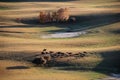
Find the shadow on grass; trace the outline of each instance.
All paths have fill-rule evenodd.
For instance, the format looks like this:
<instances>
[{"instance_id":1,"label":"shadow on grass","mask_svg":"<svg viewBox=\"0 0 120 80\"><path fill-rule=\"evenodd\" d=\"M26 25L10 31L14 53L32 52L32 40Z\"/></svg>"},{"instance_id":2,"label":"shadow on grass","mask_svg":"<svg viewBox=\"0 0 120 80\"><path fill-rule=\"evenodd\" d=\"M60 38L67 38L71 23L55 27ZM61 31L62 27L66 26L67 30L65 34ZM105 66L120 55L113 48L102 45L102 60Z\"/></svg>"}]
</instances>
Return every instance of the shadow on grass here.
<instances>
[{"instance_id":1,"label":"shadow on grass","mask_svg":"<svg viewBox=\"0 0 120 80\"><path fill-rule=\"evenodd\" d=\"M115 23L120 22L120 13L116 14L99 14L89 15L85 15L79 16L81 15L75 16L74 17L76 18L76 22L72 23L74 22L61 23L51 25L53 26L62 27L63 28L67 31L80 31L89 29L97 27L99 27L111 24ZM55 30L50 30L52 31L48 31L51 32L58 32Z\"/></svg>"},{"instance_id":2,"label":"shadow on grass","mask_svg":"<svg viewBox=\"0 0 120 80\"><path fill-rule=\"evenodd\" d=\"M20 22L28 25L24 25L8 26L0 26L0 28L4 27L5 28L9 27L10 28L17 28L22 27L20 28L33 27L42 27L40 28L55 26L60 28L64 28L61 30L50 30L46 32L52 32L50 33L55 32L63 31L61 32L74 31L80 31L89 29L97 27L99 27L115 23L120 22L120 13L116 13L112 14L101 14L85 15L81 15L73 16L76 18L76 22L69 22L69 21L64 23L60 22L61 23L54 23L56 22L51 23L41 24L37 21L39 21L38 18L30 18L24 19Z\"/></svg>"},{"instance_id":3,"label":"shadow on grass","mask_svg":"<svg viewBox=\"0 0 120 80\"><path fill-rule=\"evenodd\" d=\"M47 67L44 68L54 68L58 70L74 71L88 71L90 70L102 73L113 73L111 72L116 73L120 73L120 50L115 50L117 51L112 50L114 51L104 51L96 53L96 52L90 55L92 58L92 56L96 56L96 54L99 58L99 55L102 59L102 61L101 61L97 64L96 65L92 65L91 63L86 64L86 63L85 61L85 65L81 65L81 63L80 61L78 65L78 62L76 65L76 62L73 62L74 60L72 62L72 63L68 61L55 61L57 60L51 61L48 65L47 63ZM1 59L5 60L7 59L11 60L24 61L32 62L32 61L35 57L35 53L39 53L37 52L21 52L17 51L19 52L0 52L0 55ZM27 69L30 67L24 66L12 66L10 67L5 68L7 69Z\"/></svg>"},{"instance_id":4,"label":"shadow on grass","mask_svg":"<svg viewBox=\"0 0 120 80\"><path fill-rule=\"evenodd\" d=\"M22 69L30 69L30 67L24 66L12 66L5 68L9 70Z\"/></svg>"},{"instance_id":5,"label":"shadow on grass","mask_svg":"<svg viewBox=\"0 0 120 80\"><path fill-rule=\"evenodd\" d=\"M63 66L56 65L56 67L59 67L56 69L60 70L75 71L83 71L90 70L99 72L103 73L107 73L105 72L110 73L120 73L120 61L119 63L120 59L120 51L119 50L117 51L107 51L94 54L93 55L93 56L97 54L100 56L102 56L100 57L104 59L100 62L100 63L95 66L87 66L85 65L81 66L81 64L77 65L69 65L71 64L67 65L69 64L63 62Z\"/></svg>"},{"instance_id":6,"label":"shadow on grass","mask_svg":"<svg viewBox=\"0 0 120 80\"><path fill-rule=\"evenodd\" d=\"M119 72L120 74L120 50L116 51L111 51L101 52L100 54L103 59L102 62L97 65L94 69L95 70L99 70L104 71L105 70L110 71L115 73Z\"/></svg>"}]
</instances>

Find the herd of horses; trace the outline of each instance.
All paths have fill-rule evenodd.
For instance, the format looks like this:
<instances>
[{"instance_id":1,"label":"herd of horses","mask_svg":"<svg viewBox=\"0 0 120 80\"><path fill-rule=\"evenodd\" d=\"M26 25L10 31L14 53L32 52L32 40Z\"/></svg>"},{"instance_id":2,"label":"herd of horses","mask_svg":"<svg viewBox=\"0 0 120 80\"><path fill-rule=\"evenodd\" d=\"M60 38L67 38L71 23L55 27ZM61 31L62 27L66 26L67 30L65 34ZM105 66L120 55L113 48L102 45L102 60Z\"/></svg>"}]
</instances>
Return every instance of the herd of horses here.
<instances>
[{"instance_id":1,"label":"herd of horses","mask_svg":"<svg viewBox=\"0 0 120 80\"><path fill-rule=\"evenodd\" d=\"M55 61L55 60L64 58L73 57L76 59L85 57L86 55L87 57L87 52L83 51L85 52L71 53L73 52L57 52L51 51L47 51L47 49L43 49L43 51L42 51L38 54L35 55L35 57L32 62L33 63L37 65L44 66L48 64L53 61Z\"/></svg>"}]
</instances>

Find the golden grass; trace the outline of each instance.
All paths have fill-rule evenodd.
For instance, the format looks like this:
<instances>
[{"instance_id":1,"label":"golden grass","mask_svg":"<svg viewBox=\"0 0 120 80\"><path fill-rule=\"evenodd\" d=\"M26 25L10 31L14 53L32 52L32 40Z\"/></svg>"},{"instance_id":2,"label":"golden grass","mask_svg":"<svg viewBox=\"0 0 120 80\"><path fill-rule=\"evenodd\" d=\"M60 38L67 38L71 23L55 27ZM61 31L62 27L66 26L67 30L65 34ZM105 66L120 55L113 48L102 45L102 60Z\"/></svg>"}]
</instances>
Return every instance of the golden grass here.
<instances>
[{"instance_id":1,"label":"golden grass","mask_svg":"<svg viewBox=\"0 0 120 80\"><path fill-rule=\"evenodd\" d=\"M31 38L33 39L22 38L12 37L0 36L0 41L3 43L0 43L3 47L0 48L0 51L40 51L45 48L49 49L47 50L62 51L82 51L86 50L85 51L105 50L109 50L113 49L118 50L120 49L119 43L118 45L119 39L117 35L116 38L113 34L113 37L106 36L102 36L96 37L97 36L91 37L83 37L79 38L65 39L35 39Z\"/></svg>"},{"instance_id":2,"label":"golden grass","mask_svg":"<svg viewBox=\"0 0 120 80\"><path fill-rule=\"evenodd\" d=\"M77 38L63 39L42 39L38 37L40 36L35 34L45 34L49 32L47 31L54 30L59 30L63 28L58 28L53 26L51 27L42 27L44 26L37 27L35 26L31 28L0 28L0 31L4 31L5 32L0 32L0 51L10 52L21 51L25 52L40 51L46 48L51 51L57 51L68 52L89 51L93 52L110 51L116 51L120 50L120 42L119 33L114 33L114 31L120 30L120 26L119 28L120 23L117 23L105 26L101 26L100 28L91 29L92 33L81 36ZM76 2L67 2L61 3L63 2L58 3L50 2L33 2L9 3L0 2L1 7L2 6L6 6L12 8L9 10L0 11L0 17L3 17L0 21L0 25L6 26L19 25L28 25L21 23L17 23L13 21L12 20L19 17L22 18L29 18L38 16L39 11L42 10L56 10L57 8L64 7L69 7L70 9L71 15L91 14L106 13L120 13L120 12L119 8L114 7L108 8L104 8L101 6L106 6L119 5L120 3L118 2L109 2L105 3L97 1L91 3L87 0L86 2L82 1ZM4 60L0 60L0 80L51 80L90 80L98 78L105 77L106 75L95 72L87 72L67 71L61 70L47 69L37 68L33 67L29 64L21 62ZM99 64L100 61L102 61L102 58L94 57L86 57L75 62L81 63L84 65L88 64L94 65L92 66ZM6 67L10 67L12 66L30 66L30 69L26 69L18 70L20 69L11 70L7 70ZM94 33L94 31L99 31L99 33ZM113 0L108 0L111 1Z\"/></svg>"},{"instance_id":3,"label":"golden grass","mask_svg":"<svg viewBox=\"0 0 120 80\"><path fill-rule=\"evenodd\" d=\"M55 2L56 3L52 2L38 2L40 3L36 2L23 2L14 4L12 3L6 3L0 2L1 7L2 6L6 6L14 8L12 10L0 11L0 15L8 18L14 19L18 17L25 18L33 17L37 16L39 11L42 10L54 10L58 8L64 7L68 7L70 8L70 12L72 15L75 14L73 15L78 14L88 14L99 13L103 12L101 13L108 13L108 12L112 13L116 13L120 12L119 9L120 8L96 8L96 6L103 6L108 4L106 3L91 3L96 1L86 2L88 1L83 1L83 3L81 3L81 1L79 2L66 2L62 3L62 2L57 3ZM120 3L118 2L111 2L113 3L109 3L109 5L119 5Z\"/></svg>"},{"instance_id":4,"label":"golden grass","mask_svg":"<svg viewBox=\"0 0 120 80\"><path fill-rule=\"evenodd\" d=\"M17 80L27 80L25 79L34 80L38 80L36 79L41 80L82 80L80 79L84 80L97 79L95 78L105 77L106 75L95 72L87 71L89 72L84 72L70 71L56 70L50 69L38 68L30 67L30 69L20 69L22 70L16 69L12 70L11 68L11 70L7 70L6 67L23 66L29 66L27 67L31 66L29 64L15 61L1 60L0 61L1 65L0 66L0 70L1 68L0 72L1 76L0 74L1 80L10 80L8 79Z\"/></svg>"},{"instance_id":5,"label":"golden grass","mask_svg":"<svg viewBox=\"0 0 120 80\"><path fill-rule=\"evenodd\" d=\"M8 33L45 33L46 31L53 30L59 30L63 28L58 28L53 26L47 27L40 26L42 27L38 27L26 28L19 28L21 27L17 28L0 28L0 31L4 31L5 34L5 32Z\"/></svg>"}]
</instances>

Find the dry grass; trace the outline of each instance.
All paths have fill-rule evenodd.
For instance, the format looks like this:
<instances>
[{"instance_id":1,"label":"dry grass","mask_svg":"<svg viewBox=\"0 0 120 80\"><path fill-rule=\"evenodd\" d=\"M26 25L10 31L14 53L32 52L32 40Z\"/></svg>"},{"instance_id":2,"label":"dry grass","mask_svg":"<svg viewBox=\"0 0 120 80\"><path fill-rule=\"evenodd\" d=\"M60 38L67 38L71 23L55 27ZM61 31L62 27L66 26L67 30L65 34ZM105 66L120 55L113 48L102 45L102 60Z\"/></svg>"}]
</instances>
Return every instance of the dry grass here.
<instances>
[{"instance_id":1,"label":"dry grass","mask_svg":"<svg viewBox=\"0 0 120 80\"><path fill-rule=\"evenodd\" d=\"M119 22L112 24L96 27L98 28L87 29L88 32L89 30L89 34L81 35L82 36L76 38L56 39L41 39L39 36L42 34L49 34L51 30L52 31L54 32L55 31L64 29L64 27L52 26L48 26L46 27L42 25L34 24L34 25L15 22L16 18L31 19L38 16L38 13L42 10L57 10L58 8L65 7L69 7L71 15L78 15L82 16L83 15L99 14L110 13L108 14L116 13L120 13L119 7L114 5L120 5L120 2L110 2L115 0L109 0L109 4L108 5L108 0L105 1L107 2L100 2L95 0L91 3L87 0L83 1L83 0L80 1L74 2L58 2L60 3L52 2L30 2L12 3L0 2L0 5L3 6L9 7L11 9L1 10L0 11L0 26L2 26L2 28L0 28L0 52L2 52L10 54L17 52L24 52L29 54L33 52L38 52L45 48L49 50L55 51L70 52L86 51L91 52L96 52L96 54L98 54L102 55L101 51L102 52L105 52L107 56L110 54L114 54L115 51L119 51L120 49L120 37L119 33L120 27L119 28L120 23L120 22ZM15 66L30 66L32 65L22 62L11 61L5 60L0 60L0 79L3 80L10 80L8 79L17 80L68 80L89 80L98 78L103 77L106 75L94 72L85 72L69 71L49 69L44 69L40 68L30 67L30 69L25 69L19 70L20 69L11 70L7 70L6 67ZM101 62L105 60L103 59L108 57L98 57L90 56L91 57L86 57L82 59L71 61L74 65L74 63L81 64L82 66L86 66L90 67L93 66L97 66ZM108 60L113 58L109 56ZM111 6L113 7L108 7Z\"/></svg>"},{"instance_id":2,"label":"dry grass","mask_svg":"<svg viewBox=\"0 0 120 80\"><path fill-rule=\"evenodd\" d=\"M100 35L98 38L95 34L95 36L92 35L84 37L77 38L67 39L36 39L38 38L34 39L33 40L33 36L32 39L30 34L24 34L24 37L22 33L21 35L14 33L10 33L12 34L8 34L8 38L5 34L2 36L0 36L0 41L4 43L2 43L0 44L4 47L1 47L0 51L39 51L43 49L43 48L47 48L48 50L61 51L61 50L64 51L73 51L94 50L101 50L108 49L108 50L113 48L114 49L119 49L119 38L118 36L120 35L112 35L112 38L110 34L109 37L107 34L106 36ZM15 36L10 36L13 35ZM21 38L18 38L19 37ZM30 39L27 39L28 38Z\"/></svg>"},{"instance_id":3,"label":"dry grass","mask_svg":"<svg viewBox=\"0 0 120 80\"><path fill-rule=\"evenodd\" d=\"M23 79L22 80L30 79L31 80L35 80L39 79L40 80L45 80L43 79L48 80L81 80L79 79L85 80L89 80L94 78L95 79L100 77L104 77L107 76L99 73L89 71L91 72L82 72L68 71L56 70L50 69L38 68L30 67L30 69L20 69L22 70L16 69L9 69L11 70L6 69L6 67L19 66L29 66L27 65L31 66L28 64L19 62L11 61L1 60L0 63L1 63L0 68L1 69L0 72L1 76L0 74L1 80L8 80L10 79L19 80ZM58 76L59 74L59 78Z\"/></svg>"}]
</instances>

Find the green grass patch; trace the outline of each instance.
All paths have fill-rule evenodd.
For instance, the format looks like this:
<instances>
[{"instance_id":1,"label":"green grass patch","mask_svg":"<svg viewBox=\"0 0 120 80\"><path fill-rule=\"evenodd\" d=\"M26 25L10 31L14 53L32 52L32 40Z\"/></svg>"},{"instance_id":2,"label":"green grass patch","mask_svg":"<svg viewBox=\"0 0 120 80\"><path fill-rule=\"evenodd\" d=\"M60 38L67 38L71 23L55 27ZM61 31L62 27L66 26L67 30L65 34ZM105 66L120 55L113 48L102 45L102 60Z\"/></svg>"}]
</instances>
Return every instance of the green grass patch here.
<instances>
[{"instance_id":1,"label":"green grass patch","mask_svg":"<svg viewBox=\"0 0 120 80\"><path fill-rule=\"evenodd\" d=\"M42 72L43 76L45 74L53 76L54 75L53 79L54 78L55 78L58 80L62 78L60 78L58 79L55 77L55 74L57 76L58 75L64 78L72 80L72 79L75 80L73 79L78 80L80 79L85 80L95 80L95 79L107 77L107 75L105 74L93 71L70 71L64 70L60 70L57 68L50 68L52 69L46 68L37 68L41 74ZM75 78L72 77L73 75L74 77ZM62 74L62 75L61 76L61 74ZM66 76L66 77L65 78L65 76Z\"/></svg>"},{"instance_id":2,"label":"green grass patch","mask_svg":"<svg viewBox=\"0 0 120 80\"><path fill-rule=\"evenodd\" d=\"M2 6L0 6L0 10L6 10L10 9L10 8Z\"/></svg>"}]
</instances>

